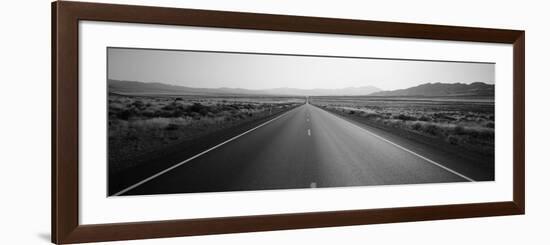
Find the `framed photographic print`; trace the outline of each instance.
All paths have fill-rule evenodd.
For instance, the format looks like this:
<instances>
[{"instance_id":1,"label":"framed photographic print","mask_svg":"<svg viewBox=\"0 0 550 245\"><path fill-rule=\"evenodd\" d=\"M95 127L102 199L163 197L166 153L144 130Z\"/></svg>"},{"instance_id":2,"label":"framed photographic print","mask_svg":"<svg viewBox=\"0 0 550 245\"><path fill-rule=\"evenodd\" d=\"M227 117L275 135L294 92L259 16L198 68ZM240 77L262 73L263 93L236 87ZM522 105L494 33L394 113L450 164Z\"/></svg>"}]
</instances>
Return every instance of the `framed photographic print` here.
<instances>
[{"instance_id":1,"label":"framed photographic print","mask_svg":"<svg viewBox=\"0 0 550 245\"><path fill-rule=\"evenodd\" d=\"M52 243L72 243L320 227L524 214L524 31L355 20L59 1L52 4Z\"/></svg>"}]
</instances>

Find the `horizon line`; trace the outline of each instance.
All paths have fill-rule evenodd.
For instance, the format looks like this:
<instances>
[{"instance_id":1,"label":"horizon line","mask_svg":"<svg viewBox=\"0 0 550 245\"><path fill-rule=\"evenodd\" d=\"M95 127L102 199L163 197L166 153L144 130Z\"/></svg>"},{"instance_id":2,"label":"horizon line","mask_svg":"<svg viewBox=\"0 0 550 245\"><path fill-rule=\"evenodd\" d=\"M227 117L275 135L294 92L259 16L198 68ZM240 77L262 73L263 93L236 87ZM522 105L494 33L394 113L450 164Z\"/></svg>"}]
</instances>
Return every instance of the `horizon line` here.
<instances>
[{"instance_id":1,"label":"horizon line","mask_svg":"<svg viewBox=\"0 0 550 245\"><path fill-rule=\"evenodd\" d=\"M463 84L470 85L476 83L482 83L488 85L495 86L495 84L484 82L479 81L467 82L455 82L451 83L437 82L429 82L421 83L417 85L405 88L386 90L380 88L372 85L358 86L343 87L335 88L307 88L285 87L275 87L259 89L252 89L237 87L196 87L180 85L171 84L162 82L150 82L131 80L123 80L117 79L107 78L107 84L110 81L133 82L148 84L160 84L170 86L179 87L183 87L195 89L240 89L244 90L257 91L279 89L284 89L307 90L337 90L353 88L366 88L368 87L380 90L376 92L387 91L391 91L407 89L415 87L422 85L431 84Z\"/></svg>"}]
</instances>

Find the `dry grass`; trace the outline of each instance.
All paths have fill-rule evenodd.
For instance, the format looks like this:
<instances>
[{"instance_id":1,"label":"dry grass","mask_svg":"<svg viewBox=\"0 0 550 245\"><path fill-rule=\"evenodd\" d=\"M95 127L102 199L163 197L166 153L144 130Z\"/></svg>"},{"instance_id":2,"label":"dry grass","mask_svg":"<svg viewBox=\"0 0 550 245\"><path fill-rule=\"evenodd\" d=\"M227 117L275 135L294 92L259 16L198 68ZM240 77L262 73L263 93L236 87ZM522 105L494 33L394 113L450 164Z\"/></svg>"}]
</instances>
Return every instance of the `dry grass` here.
<instances>
[{"instance_id":1,"label":"dry grass","mask_svg":"<svg viewBox=\"0 0 550 245\"><path fill-rule=\"evenodd\" d=\"M374 123L381 124L388 127L396 128L419 134L427 137L436 138L453 145L461 145L488 154L494 154L494 102L490 100L473 100L459 99L455 100L445 99L386 98L352 97L319 97L311 99L312 103L325 109L337 112L341 114L365 118Z\"/></svg>"},{"instance_id":2,"label":"dry grass","mask_svg":"<svg viewBox=\"0 0 550 245\"><path fill-rule=\"evenodd\" d=\"M131 167L132 161L127 160L138 158L142 155L150 153L186 140L192 140L213 132L238 125L250 121L266 117L303 103L302 99L297 98L241 97L211 97L199 96L177 97L125 96L112 94L109 97L109 117L108 121L109 147L109 165L110 171L118 171Z\"/></svg>"}]
</instances>

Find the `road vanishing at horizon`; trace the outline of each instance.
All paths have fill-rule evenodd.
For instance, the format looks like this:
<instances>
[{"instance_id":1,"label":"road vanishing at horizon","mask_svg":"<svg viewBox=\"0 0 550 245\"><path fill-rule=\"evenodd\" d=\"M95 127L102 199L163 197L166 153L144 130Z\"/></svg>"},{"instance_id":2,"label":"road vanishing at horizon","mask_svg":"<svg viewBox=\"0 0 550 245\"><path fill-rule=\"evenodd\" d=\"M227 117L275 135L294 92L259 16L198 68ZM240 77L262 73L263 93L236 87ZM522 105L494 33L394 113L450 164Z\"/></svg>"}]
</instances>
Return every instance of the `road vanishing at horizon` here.
<instances>
[{"instance_id":1,"label":"road vanishing at horizon","mask_svg":"<svg viewBox=\"0 0 550 245\"><path fill-rule=\"evenodd\" d=\"M361 124L306 103L214 147L170 167L121 190L113 195L135 195L256 190L335 187L430 183L461 182L484 180L492 180L494 168L472 163L453 155L446 154L376 128Z\"/></svg>"}]
</instances>

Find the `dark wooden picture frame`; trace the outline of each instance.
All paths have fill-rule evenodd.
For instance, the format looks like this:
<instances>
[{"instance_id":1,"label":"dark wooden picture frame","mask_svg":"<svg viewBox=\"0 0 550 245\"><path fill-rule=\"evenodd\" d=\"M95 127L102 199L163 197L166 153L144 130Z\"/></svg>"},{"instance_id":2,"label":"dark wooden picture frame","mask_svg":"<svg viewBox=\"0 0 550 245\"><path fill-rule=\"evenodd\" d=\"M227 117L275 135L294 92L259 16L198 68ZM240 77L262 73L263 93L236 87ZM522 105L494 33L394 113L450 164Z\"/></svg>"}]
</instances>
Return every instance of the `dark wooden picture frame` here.
<instances>
[{"instance_id":1,"label":"dark wooden picture frame","mask_svg":"<svg viewBox=\"0 0 550 245\"><path fill-rule=\"evenodd\" d=\"M524 114L525 110L525 31L417 24L276 15L136 6L61 1L52 3L52 144L52 243L73 243L198 235L323 227L430 220L525 214L525 166L524 162L525 146ZM78 23L82 20L225 28L371 36L498 43L513 44L513 200L505 202L475 203L464 204L322 212L178 220L90 225L79 225L79 187L78 183L79 153L79 106Z\"/></svg>"}]
</instances>

